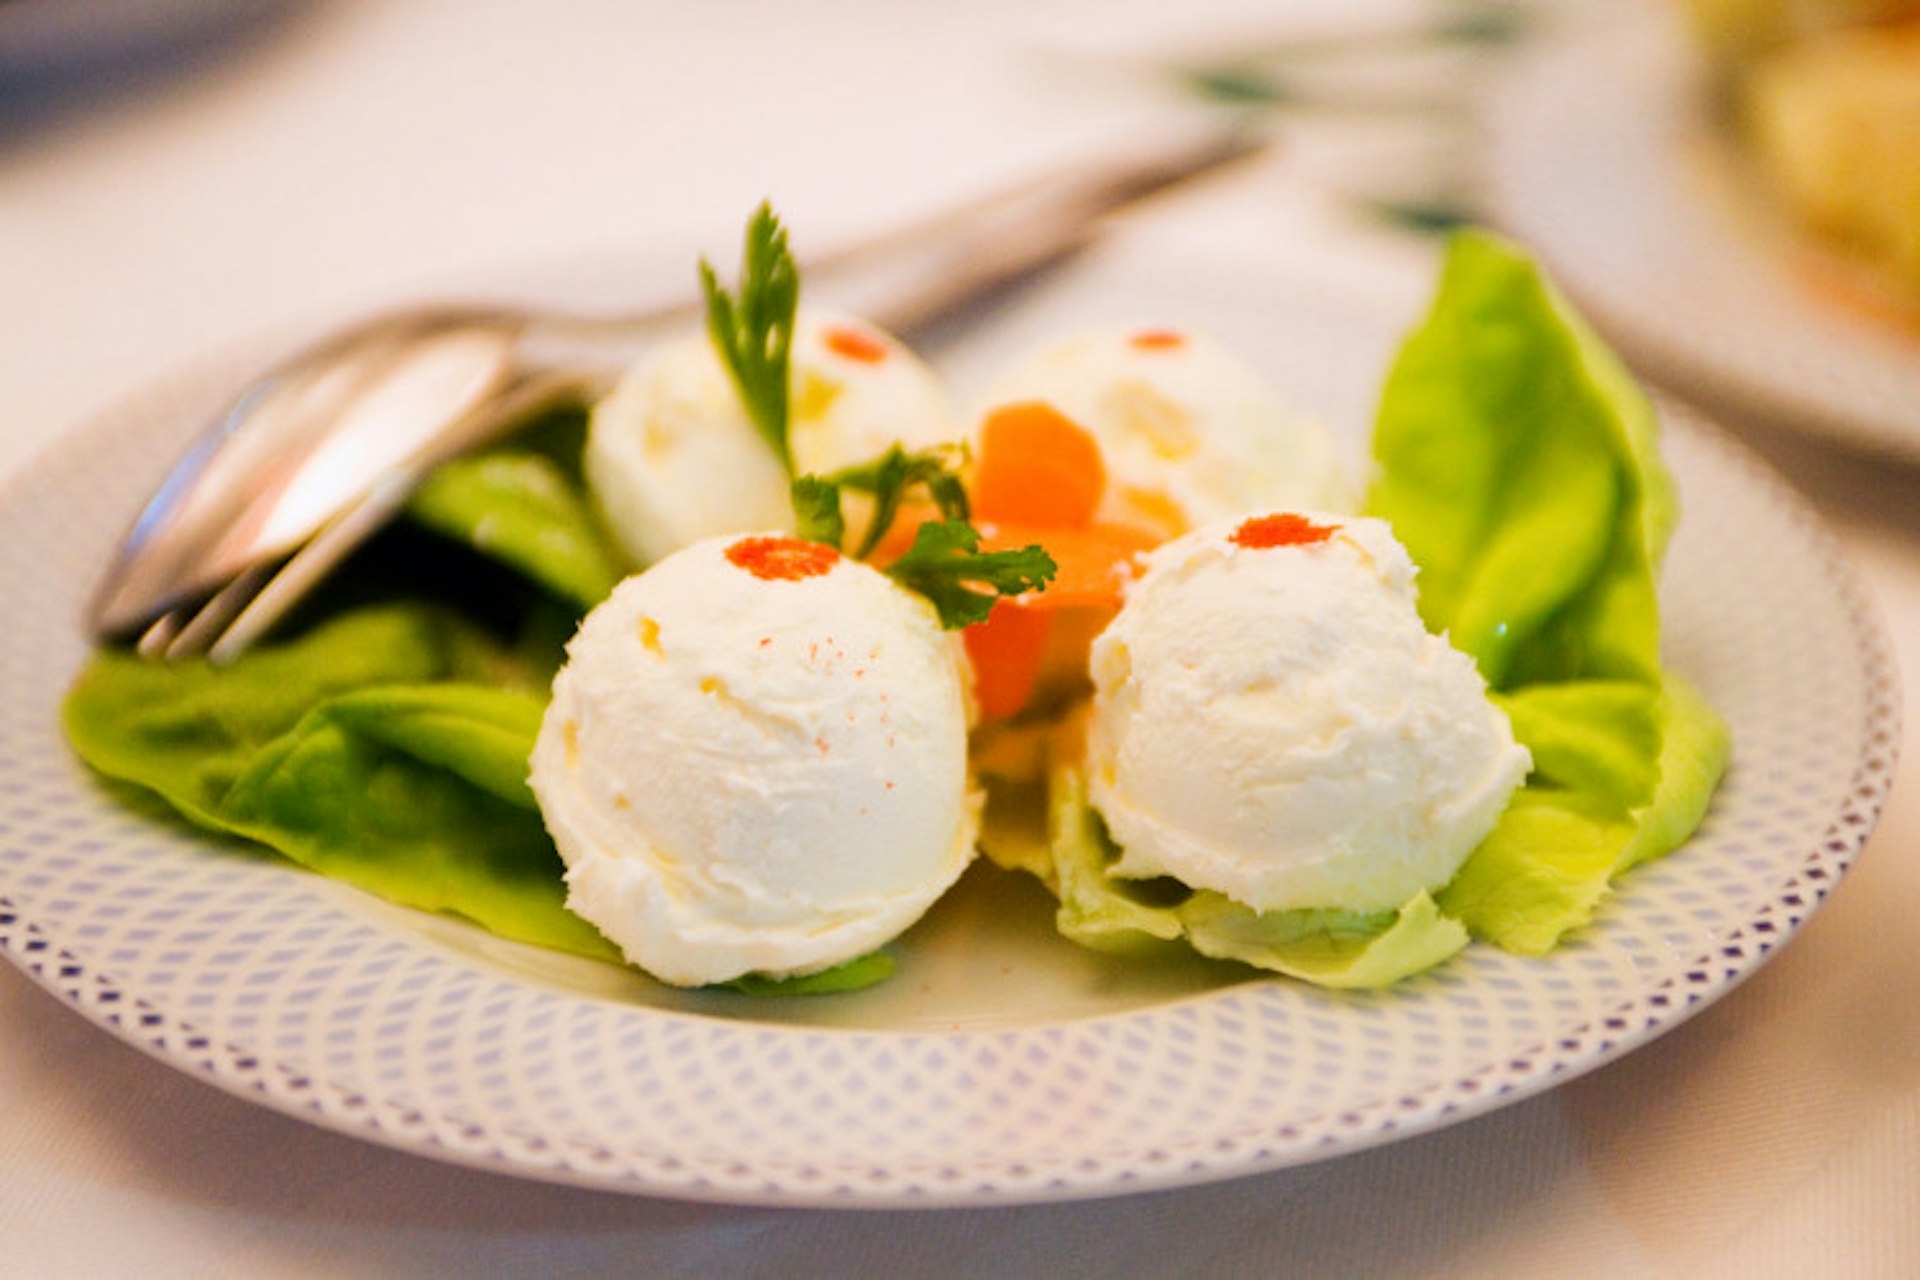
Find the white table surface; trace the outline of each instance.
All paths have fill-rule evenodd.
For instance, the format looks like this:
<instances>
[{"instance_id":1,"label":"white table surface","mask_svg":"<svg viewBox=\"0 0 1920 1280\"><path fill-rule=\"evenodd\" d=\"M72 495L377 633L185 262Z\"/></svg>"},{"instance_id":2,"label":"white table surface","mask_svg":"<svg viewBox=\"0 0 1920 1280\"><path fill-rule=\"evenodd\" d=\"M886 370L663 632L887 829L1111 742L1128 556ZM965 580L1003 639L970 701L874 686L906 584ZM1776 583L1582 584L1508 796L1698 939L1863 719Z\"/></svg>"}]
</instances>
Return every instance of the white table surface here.
<instances>
[{"instance_id":1,"label":"white table surface","mask_svg":"<svg viewBox=\"0 0 1920 1280\"><path fill-rule=\"evenodd\" d=\"M704 1206L573 1190L458 1169L311 1128L175 1073L85 1022L9 966L0 979L0 1276L911 1275L1914 1276L1920 1267L1920 787L1901 782L1860 864L1797 939L1745 986L1652 1044L1562 1088L1444 1131L1298 1170L1131 1198L1030 1208L860 1213ZM1217 0L1168 8L1139 0L998 0L970 5L744 0L681 6L460 0L343 0L293 9L165 74L93 76L81 95L0 83L0 481L87 417L184 361L284 326L345 314L507 264L569 258L612 247L730 237L746 209L771 194L800 235L874 226L1026 172L1192 107L1091 70L1076 55L1158 49L1329 8ZM1356 225L1325 193L1311 140L1290 158L1263 164L1153 215L1165 234L1241 239L1302 263L1335 254L1397 288L1429 268L1430 243ZM1885 614L1904 670L1920 670L1920 471L1758 432L1750 436L1823 511Z\"/></svg>"}]
</instances>

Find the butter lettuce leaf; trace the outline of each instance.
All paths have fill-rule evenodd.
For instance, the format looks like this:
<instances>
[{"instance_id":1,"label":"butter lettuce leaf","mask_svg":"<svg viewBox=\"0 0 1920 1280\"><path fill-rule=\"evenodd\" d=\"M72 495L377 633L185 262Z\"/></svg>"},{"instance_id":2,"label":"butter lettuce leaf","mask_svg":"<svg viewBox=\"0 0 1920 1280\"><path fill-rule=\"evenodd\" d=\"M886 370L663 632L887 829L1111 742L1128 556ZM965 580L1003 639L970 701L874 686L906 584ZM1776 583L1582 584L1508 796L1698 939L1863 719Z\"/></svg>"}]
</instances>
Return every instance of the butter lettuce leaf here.
<instances>
[{"instance_id":1,"label":"butter lettuce leaf","mask_svg":"<svg viewBox=\"0 0 1920 1280\"><path fill-rule=\"evenodd\" d=\"M1422 620L1474 659L1535 762L1526 784L1449 884L1392 912L1295 911L1258 913L1214 893L1118 880L1107 872L1115 851L1070 771L1057 771L1052 850L1062 932L1088 945L1120 948L1181 941L1208 955L1232 958L1329 986L1382 986L1453 955L1471 934L1513 951L1538 955L1590 920L1622 871L1679 846L1703 820L1732 751L1728 728L1694 687L1663 667L1657 589L1658 571L1678 515L1675 488L1659 451L1657 413L1624 368L1519 250L1481 231L1453 238L1433 307L1397 353L1382 393L1373 443L1376 473L1365 511L1388 520L1418 566Z\"/></svg>"},{"instance_id":2,"label":"butter lettuce leaf","mask_svg":"<svg viewBox=\"0 0 1920 1280\"><path fill-rule=\"evenodd\" d=\"M418 523L512 567L582 612L605 598L624 575L626 565L603 530L582 486L551 458L533 450L501 449L449 461L436 468L411 498L406 513Z\"/></svg>"},{"instance_id":3,"label":"butter lettuce leaf","mask_svg":"<svg viewBox=\"0 0 1920 1280\"><path fill-rule=\"evenodd\" d=\"M714 988L757 997L805 996L835 994L860 990L887 980L893 976L898 964L892 955L883 951L875 951L817 972L789 977L773 977L762 974L749 974L725 983L714 984Z\"/></svg>"},{"instance_id":4,"label":"butter lettuce leaf","mask_svg":"<svg viewBox=\"0 0 1920 1280\"><path fill-rule=\"evenodd\" d=\"M1432 897L1422 891L1394 912L1362 913L1328 910L1289 910L1258 913L1217 893L1201 892L1182 908L1181 915L1190 942L1202 955L1240 961L1327 987L1341 989L1375 989L1389 986L1447 960L1467 944L1470 935L1461 923L1442 914Z\"/></svg>"},{"instance_id":5,"label":"butter lettuce leaf","mask_svg":"<svg viewBox=\"0 0 1920 1280\"><path fill-rule=\"evenodd\" d=\"M565 909L564 869L525 780L544 704L529 693L480 684L385 685L343 694L314 706L292 730L262 748L223 799L218 815L231 831L270 846L301 865L408 907L463 916L502 937L598 958L617 959L619 953L596 929Z\"/></svg>"},{"instance_id":6,"label":"butter lettuce leaf","mask_svg":"<svg viewBox=\"0 0 1920 1280\"><path fill-rule=\"evenodd\" d=\"M1506 949L1525 954L1545 954L1568 931L1588 922L1620 872L1677 848L1701 824L1731 754L1728 727L1690 684L1671 673L1652 698L1643 724L1526 717L1527 732L1534 734L1536 757L1553 765L1518 794L1499 824L1440 895L1442 907ZM1651 781L1628 798L1618 793L1616 765L1626 753L1621 744L1649 733L1659 741L1643 769ZM1516 734L1524 718L1515 716Z\"/></svg>"},{"instance_id":7,"label":"butter lettuce leaf","mask_svg":"<svg viewBox=\"0 0 1920 1280\"><path fill-rule=\"evenodd\" d=\"M1659 710L1662 732L1657 784L1648 802L1635 811L1636 831L1619 864L1620 871L1662 856L1681 846L1706 820L1715 790L1731 764L1733 741L1729 725L1690 682L1671 671L1664 680Z\"/></svg>"},{"instance_id":8,"label":"butter lettuce leaf","mask_svg":"<svg viewBox=\"0 0 1920 1280\"><path fill-rule=\"evenodd\" d=\"M399 520L343 565L281 633L229 664L149 661L121 648L96 651L68 692L62 710L70 743L95 771L160 799L189 821L401 905L461 917L501 937L622 964L621 952L596 929L565 909L564 869L527 782L528 763L553 674L581 614L607 595L627 569L587 497L579 461L585 417L564 411L520 431L502 447L442 464L415 494ZM819 974L784 981L755 976L732 986L754 996L852 991L890 976L894 957L877 952Z\"/></svg>"},{"instance_id":9,"label":"butter lettuce leaf","mask_svg":"<svg viewBox=\"0 0 1920 1280\"><path fill-rule=\"evenodd\" d=\"M1673 485L1659 453L1656 411L1617 358L1562 300L1527 256L1492 235L1469 231L1452 239L1434 305L1400 349L1383 386L1372 443L1377 470L1366 511L1389 521L1419 568L1420 609L1428 625L1473 657L1496 690L1546 680L1619 677L1658 681L1660 674L1655 576L1678 513Z\"/></svg>"},{"instance_id":10,"label":"butter lettuce leaf","mask_svg":"<svg viewBox=\"0 0 1920 1280\"><path fill-rule=\"evenodd\" d=\"M1109 868L1118 855L1097 812L1087 803L1084 781L1076 768L1055 770L1049 820L1060 904L1056 923L1065 937L1095 949L1150 954L1155 946L1182 941L1208 957L1236 961L1333 989L1368 989L1388 986L1450 958L1469 941L1466 927L1442 914L1430 896L1422 893L1395 911L1288 910L1257 912L1212 891L1195 891L1170 880L1136 881L1113 876Z\"/></svg>"},{"instance_id":11,"label":"butter lettuce leaf","mask_svg":"<svg viewBox=\"0 0 1920 1280\"><path fill-rule=\"evenodd\" d=\"M1366 511L1389 520L1418 566L1421 616L1476 661L1535 760L1534 772L1493 831L1438 897L1443 910L1498 946L1540 954L1588 920L1621 870L1680 845L1703 818L1731 752L1726 726L1691 686L1665 670L1661 659L1657 574L1678 513L1674 486L1659 451L1657 414L1626 370L1521 252L1492 235L1471 231L1453 239L1433 308L1398 353L1384 387L1373 440L1377 473Z\"/></svg>"},{"instance_id":12,"label":"butter lettuce leaf","mask_svg":"<svg viewBox=\"0 0 1920 1280\"><path fill-rule=\"evenodd\" d=\"M69 740L81 757L101 773L157 792L191 820L217 828L226 825L219 812L226 794L262 748L289 731L316 705L347 690L449 679L489 679L497 672L495 647L455 614L427 604L384 604L352 609L290 640L262 646L226 667L203 660L156 662L116 648L95 652L64 700L63 714Z\"/></svg>"},{"instance_id":13,"label":"butter lettuce leaf","mask_svg":"<svg viewBox=\"0 0 1920 1280\"><path fill-rule=\"evenodd\" d=\"M288 640L257 648L224 667L201 660L162 663L115 650L97 652L70 691L63 708L68 735L79 755L104 775L151 790L197 824L265 845L296 863L409 906L461 915L502 936L609 959L618 955L596 931L563 909L562 867L526 783L526 764L542 713L543 697L499 678L512 665L496 640L467 620L431 604L395 603L352 609Z\"/></svg>"}]
</instances>

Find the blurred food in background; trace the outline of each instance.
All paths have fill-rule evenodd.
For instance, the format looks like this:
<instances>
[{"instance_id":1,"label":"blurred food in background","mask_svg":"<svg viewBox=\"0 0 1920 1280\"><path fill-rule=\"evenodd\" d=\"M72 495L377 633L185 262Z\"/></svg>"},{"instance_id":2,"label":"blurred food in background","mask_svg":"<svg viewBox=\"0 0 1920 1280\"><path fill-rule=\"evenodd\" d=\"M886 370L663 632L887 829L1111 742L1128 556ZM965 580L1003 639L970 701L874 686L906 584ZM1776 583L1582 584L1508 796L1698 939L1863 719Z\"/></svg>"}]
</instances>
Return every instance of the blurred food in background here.
<instances>
[{"instance_id":1,"label":"blurred food in background","mask_svg":"<svg viewBox=\"0 0 1920 1280\"><path fill-rule=\"evenodd\" d=\"M1762 185L1819 250L1816 273L1849 301L1920 327L1920 0L1687 0L1687 14L1728 126Z\"/></svg>"}]
</instances>

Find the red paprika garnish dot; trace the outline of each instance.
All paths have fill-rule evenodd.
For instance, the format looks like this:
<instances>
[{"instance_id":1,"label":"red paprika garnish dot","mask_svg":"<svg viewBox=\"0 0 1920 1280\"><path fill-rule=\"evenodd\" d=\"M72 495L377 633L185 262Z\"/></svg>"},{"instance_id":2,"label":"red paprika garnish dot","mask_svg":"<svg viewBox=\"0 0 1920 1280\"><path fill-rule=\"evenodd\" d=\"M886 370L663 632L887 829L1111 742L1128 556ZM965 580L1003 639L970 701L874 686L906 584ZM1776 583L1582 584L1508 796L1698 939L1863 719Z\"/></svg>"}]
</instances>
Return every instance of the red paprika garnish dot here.
<instances>
[{"instance_id":1,"label":"red paprika garnish dot","mask_svg":"<svg viewBox=\"0 0 1920 1280\"><path fill-rule=\"evenodd\" d=\"M1129 341L1135 348L1148 351L1177 349L1185 345L1187 340L1184 334L1170 330L1148 330L1134 334Z\"/></svg>"},{"instance_id":2,"label":"red paprika garnish dot","mask_svg":"<svg viewBox=\"0 0 1920 1280\"><path fill-rule=\"evenodd\" d=\"M878 364L888 356L888 348L885 343L872 335L850 327L836 326L825 331L823 341L829 350L849 359L869 364Z\"/></svg>"},{"instance_id":3,"label":"red paprika garnish dot","mask_svg":"<svg viewBox=\"0 0 1920 1280\"><path fill-rule=\"evenodd\" d=\"M763 580L798 580L827 573L840 559L840 553L832 547L791 537L764 536L744 538L726 548L724 555L729 562Z\"/></svg>"},{"instance_id":4,"label":"red paprika garnish dot","mask_svg":"<svg viewBox=\"0 0 1920 1280\"><path fill-rule=\"evenodd\" d=\"M1229 537L1233 543L1251 549L1262 549L1286 546L1298 546L1324 541L1339 529L1337 525L1320 526L1295 512L1248 518Z\"/></svg>"}]
</instances>

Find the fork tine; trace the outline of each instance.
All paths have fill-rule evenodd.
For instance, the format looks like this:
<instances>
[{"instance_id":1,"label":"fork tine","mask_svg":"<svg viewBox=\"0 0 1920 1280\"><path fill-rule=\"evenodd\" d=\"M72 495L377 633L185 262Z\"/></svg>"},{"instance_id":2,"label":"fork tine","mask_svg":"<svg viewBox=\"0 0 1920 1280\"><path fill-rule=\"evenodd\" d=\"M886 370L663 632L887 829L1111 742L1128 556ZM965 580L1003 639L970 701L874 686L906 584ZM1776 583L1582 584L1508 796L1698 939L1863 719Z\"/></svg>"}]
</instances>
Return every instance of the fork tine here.
<instances>
[{"instance_id":1,"label":"fork tine","mask_svg":"<svg viewBox=\"0 0 1920 1280\"><path fill-rule=\"evenodd\" d=\"M399 513L420 483L437 464L464 451L472 443L497 436L511 424L530 419L547 406L573 394L585 394L594 384L579 374L541 374L499 389L454 419L433 447L420 451L335 514L281 560L252 568L227 585L189 618L186 610L177 610L150 629L153 645L140 651L173 659L205 655L217 663L229 662L271 630L344 559Z\"/></svg>"},{"instance_id":2,"label":"fork tine","mask_svg":"<svg viewBox=\"0 0 1920 1280\"><path fill-rule=\"evenodd\" d=\"M170 660L204 653L209 645L248 604L273 574L272 565L257 565L246 570L197 607L185 606L165 615L141 636L136 648L144 655L162 657Z\"/></svg>"},{"instance_id":3,"label":"fork tine","mask_svg":"<svg viewBox=\"0 0 1920 1280\"><path fill-rule=\"evenodd\" d=\"M224 663L236 657L272 628L350 553L393 518L415 487L410 479L394 478L336 517L272 571L261 578L235 613L221 620L220 628L194 640L214 663ZM187 652L177 643L167 651L169 657L183 656Z\"/></svg>"},{"instance_id":4,"label":"fork tine","mask_svg":"<svg viewBox=\"0 0 1920 1280\"><path fill-rule=\"evenodd\" d=\"M362 502L277 564L255 566L238 576L200 604L181 606L158 618L137 640L135 650L145 657L174 661L205 656L217 664L230 662L276 624L346 555L392 513L383 504L377 512Z\"/></svg>"},{"instance_id":5,"label":"fork tine","mask_svg":"<svg viewBox=\"0 0 1920 1280\"><path fill-rule=\"evenodd\" d=\"M134 648L140 656L150 659L160 659L165 657L167 648L177 636L192 612L184 606L161 615L137 638Z\"/></svg>"}]
</instances>

